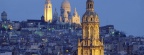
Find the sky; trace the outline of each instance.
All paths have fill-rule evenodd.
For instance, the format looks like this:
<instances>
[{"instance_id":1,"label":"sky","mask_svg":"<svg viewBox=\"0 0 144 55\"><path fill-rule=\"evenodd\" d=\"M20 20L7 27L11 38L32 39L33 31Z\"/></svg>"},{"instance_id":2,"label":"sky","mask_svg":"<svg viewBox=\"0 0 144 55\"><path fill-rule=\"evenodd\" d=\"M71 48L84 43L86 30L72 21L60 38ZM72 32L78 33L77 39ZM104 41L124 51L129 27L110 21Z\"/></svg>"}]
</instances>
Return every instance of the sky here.
<instances>
[{"instance_id":1,"label":"sky","mask_svg":"<svg viewBox=\"0 0 144 55\"><path fill-rule=\"evenodd\" d=\"M117 30L125 32L128 35L140 36L144 36L144 0L94 0L95 4L95 11L98 15L100 20L100 26L110 25L114 25ZM45 0L0 0L0 13L3 13L1 12L6 11L8 15L8 19L10 19L12 21L21 21L29 19L40 19L44 12L44 6ZM69 0L69 1L71 5L72 13L71 11L72 15L75 7L76 8L79 15L80 15L81 18L86 10L86 0ZM55 9L56 8L60 16L60 10L61 4L63 0L51 0L53 7L53 12Z\"/></svg>"}]
</instances>

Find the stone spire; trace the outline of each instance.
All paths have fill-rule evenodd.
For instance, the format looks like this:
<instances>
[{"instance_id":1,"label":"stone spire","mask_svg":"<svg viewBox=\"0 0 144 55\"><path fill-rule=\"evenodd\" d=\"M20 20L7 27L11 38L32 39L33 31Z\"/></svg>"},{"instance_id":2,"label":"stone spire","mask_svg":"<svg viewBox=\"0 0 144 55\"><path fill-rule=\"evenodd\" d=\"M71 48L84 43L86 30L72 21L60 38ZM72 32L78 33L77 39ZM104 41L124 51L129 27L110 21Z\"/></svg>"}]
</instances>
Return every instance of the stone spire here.
<instances>
[{"instance_id":1,"label":"stone spire","mask_svg":"<svg viewBox=\"0 0 144 55\"><path fill-rule=\"evenodd\" d=\"M55 21L58 20L58 13L56 7L53 15L53 19L51 20Z\"/></svg>"},{"instance_id":2,"label":"stone spire","mask_svg":"<svg viewBox=\"0 0 144 55\"><path fill-rule=\"evenodd\" d=\"M77 16L78 16L78 14L76 10L76 9L75 7L74 14L72 15Z\"/></svg>"}]
</instances>

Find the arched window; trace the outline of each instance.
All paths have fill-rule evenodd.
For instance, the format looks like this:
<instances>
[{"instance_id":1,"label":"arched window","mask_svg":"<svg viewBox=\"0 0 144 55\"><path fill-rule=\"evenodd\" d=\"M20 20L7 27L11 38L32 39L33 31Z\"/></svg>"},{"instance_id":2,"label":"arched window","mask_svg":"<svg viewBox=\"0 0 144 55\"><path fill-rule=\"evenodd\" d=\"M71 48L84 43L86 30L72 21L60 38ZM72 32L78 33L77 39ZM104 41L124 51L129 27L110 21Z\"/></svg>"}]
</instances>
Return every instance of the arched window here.
<instances>
[{"instance_id":1,"label":"arched window","mask_svg":"<svg viewBox=\"0 0 144 55\"><path fill-rule=\"evenodd\" d=\"M85 34L84 32L86 38L87 36L88 38L88 27L85 27Z\"/></svg>"},{"instance_id":2,"label":"arched window","mask_svg":"<svg viewBox=\"0 0 144 55\"><path fill-rule=\"evenodd\" d=\"M88 22L88 19L86 17L86 22Z\"/></svg>"},{"instance_id":3,"label":"arched window","mask_svg":"<svg viewBox=\"0 0 144 55\"><path fill-rule=\"evenodd\" d=\"M90 4L90 8L93 8L93 4Z\"/></svg>"},{"instance_id":4,"label":"arched window","mask_svg":"<svg viewBox=\"0 0 144 55\"><path fill-rule=\"evenodd\" d=\"M93 21L93 19L91 17L91 21Z\"/></svg>"},{"instance_id":5,"label":"arched window","mask_svg":"<svg viewBox=\"0 0 144 55\"><path fill-rule=\"evenodd\" d=\"M93 38L93 34L96 34L94 32L94 28L92 27L90 27L90 29L91 33L90 31L91 35L90 33L91 38Z\"/></svg>"},{"instance_id":6,"label":"arched window","mask_svg":"<svg viewBox=\"0 0 144 55\"><path fill-rule=\"evenodd\" d=\"M92 4L90 4L90 8L92 8Z\"/></svg>"},{"instance_id":7,"label":"arched window","mask_svg":"<svg viewBox=\"0 0 144 55\"><path fill-rule=\"evenodd\" d=\"M87 46L87 41L85 41L85 46Z\"/></svg>"},{"instance_id":8,"label":"arched window","mask_svg":"<svg viewBox=\"0 0 144 55\"><path fill-rule=\"evenodd\" d=\"M88 8L91 8L91 4L88 4Z\"/></svg>"}]
</instances>

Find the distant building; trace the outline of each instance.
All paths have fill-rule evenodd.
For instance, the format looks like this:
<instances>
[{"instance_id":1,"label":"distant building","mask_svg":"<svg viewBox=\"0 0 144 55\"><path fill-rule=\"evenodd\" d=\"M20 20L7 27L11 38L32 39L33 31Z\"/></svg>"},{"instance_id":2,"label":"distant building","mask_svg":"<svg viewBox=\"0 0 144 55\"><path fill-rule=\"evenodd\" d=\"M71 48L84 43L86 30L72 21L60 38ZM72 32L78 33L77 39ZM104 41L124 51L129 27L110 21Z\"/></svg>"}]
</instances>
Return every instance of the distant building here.
<instances>
[{"instance_id":1,"label":"distant building","mask_svg":"<svg viewBox=\"0 0 144 55\"><path fill-rule=\"evenodd\" d=\"M60 18L60 22L67 23L69 23L71 18L71 8L70 4L68 0L64 0L61 5L61 7L60 12L61 10Z\"/></svg>"},{"instance_id":2,"label":"distant building","mask_svg":"<svg viewBox=\"0 0 144 55\"><path fill-rule=\"evenodd\" d=\"M72 17L71 23L80 25L81 24L80 21L80 17L77 12L75 7L74 13Z\"/></svg>"},{"instance_id":3,"label":"distant building","mask_svg":"<svg viewBox=\"0 0 144 55\"><path fill-rule=\"evenodd\" d=\"M12 24L12 28L13 30L17 30L21 28L20 26L20 22L18 21L13 21Z\"/></svg>"},{"instance_id":4,"label":"distant building","mask_svg":"<svg viewBox=\"0 0 144 55\"><path fill-rule=\"evenodd\" d=\"M4 10L1 14L1 20L3 21L7 21L7 14Z\"/></svg>"}]
</instances>

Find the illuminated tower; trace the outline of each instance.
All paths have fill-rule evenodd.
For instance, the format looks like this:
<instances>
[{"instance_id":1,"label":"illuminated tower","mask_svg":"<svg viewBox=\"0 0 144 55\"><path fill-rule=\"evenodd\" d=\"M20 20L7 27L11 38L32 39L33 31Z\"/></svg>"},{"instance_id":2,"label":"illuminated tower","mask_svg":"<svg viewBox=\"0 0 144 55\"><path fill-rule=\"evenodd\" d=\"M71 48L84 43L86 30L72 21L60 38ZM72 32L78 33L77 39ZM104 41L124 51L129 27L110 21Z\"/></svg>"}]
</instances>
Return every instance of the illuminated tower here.
<instances>
[{"instance_id":1,"label":"illuminated tower","mask_svg":"<svg viewBox=\"0 0 144 55\"><path fill-rule=\"evenodd\" d=\"M94 1L92 0L87 0L86 5L86 11L84 15L83 14L82 23L82 40L79 40L78 43L78 55L104 55L104 50L103 43L104 42L100 41L99 34L99 20L98 16L96 12L94 12Z\"/></svg>"},{"instance_id":2,"label":"illuminated tower","mask_svg":"<svg viewBox=\"0 0 144 55\"><path fill-rule=\"evenodd\" d=\"M51 24L52 20L52 5L50 0L46 0L45 4L44 13L44 21L46 22L50 22Z\"/></svg>"}]
</instances>

